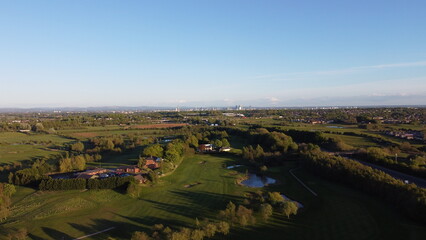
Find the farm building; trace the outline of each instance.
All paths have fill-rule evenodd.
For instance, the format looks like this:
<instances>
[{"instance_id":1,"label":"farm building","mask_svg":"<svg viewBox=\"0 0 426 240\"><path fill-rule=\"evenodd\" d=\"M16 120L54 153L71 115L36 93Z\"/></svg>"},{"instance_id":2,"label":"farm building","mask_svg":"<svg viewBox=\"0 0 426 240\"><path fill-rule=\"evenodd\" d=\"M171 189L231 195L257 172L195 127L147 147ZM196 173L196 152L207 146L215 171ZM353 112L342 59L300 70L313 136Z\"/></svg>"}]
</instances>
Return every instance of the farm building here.
<instances>
[{"instance_id":1,"label":"farm building","mask_svg":"<svg viewBox=\"0 0 426 240\"><path fill-rule=\"evenodd\" d=\"M125 173L138 173L142 170L139 167L135 166L122 166L124 167L120 167L116 169L116 172Z\"/></svg>"},{"instance_id":2,"label":"farm building","mask_svg":"<svg viewBox=\"0 0 426 240\"><path fill-rule=\"evenodd\" d=\"M108 171L107 169L101 168L95 168L97 169L88 170L82 173L85 174L90 175L94 175L104 173Z\"/></svg>"},{"instance_id":3,"label":"farm building","mask_svg":"<svg viewBox=\"0 0 426 240\"><path fill-rule=\"evenodd\" d=\"M231 148L229 147L222 147L218 150L221 152L227 152L231 151Z\"/></svg>"},{"instance_id":4,"label":"farm building","mask_svg":"<svg viewBox=\"0 0 426 240\"><path fill-rule=\"evenodd\" d=\"M148 180L140 174L136 175L135 174L134 179L135 179L137 183L141 184L146 182Z\"/></svg>"},{"instance_id":5,"label":"farm building","mask_svg":"<svg viewBox=\"0 0 426 240\"><path fill-rule=\"evenodd\" d=\"M201 152L206 152L213 151L213 144L200 144L198 150Z\"/></svg>"},{"instance_id":6,"label":"farm building","mask_svg":"<svg viewBox=\"0 0 426 240\"><path fill-rule=\"evenodd\" d=\"M87 174L84 172L79 174L75 177L77 178L88 179L93 179L98 178L98 175L91 175Z\"/></svg>"},{"instance_id":7,"label":"farm building","mask_svg":"<svg viewBox=\"0 0 426 240\"><path fill-rule=\"evenodd\" d=\"M156 161L151 159L146 159L145 166L143 167L151 169L155 169L159 168L159 162Z\"/></svg>"}]
</instances>

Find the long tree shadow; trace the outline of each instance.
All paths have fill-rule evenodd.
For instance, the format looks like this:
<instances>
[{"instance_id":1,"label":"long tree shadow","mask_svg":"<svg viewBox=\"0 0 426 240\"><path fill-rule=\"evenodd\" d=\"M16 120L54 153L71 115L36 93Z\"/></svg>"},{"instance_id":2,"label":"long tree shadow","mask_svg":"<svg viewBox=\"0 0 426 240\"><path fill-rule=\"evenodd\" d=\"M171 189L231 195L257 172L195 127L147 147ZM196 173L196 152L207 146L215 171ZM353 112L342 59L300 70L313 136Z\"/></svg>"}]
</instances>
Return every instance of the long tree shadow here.
<instances>
[{"instance_id":1,"label":"long tree shadow","mask_svg":"<svg viewBox=\"0 0 426 240\"><path fill-rule=\"evenodd\" d=\"M220 210L225 207L227 203L231 201L235 203L242 201L243 197L227 194L222 194L203 191L195 191L175 190L169 191L174 194L179 198L189 203L197 208L212 210Z\"/></svg>"},{"instance_id":2,"label":"long tree shadow","mask_svg":"<svg viewBox=\"0 0 426 240\"><path fill-rule=\"evenodd\" d=\"M59 231L58 230L47 227L42 227L41 229L50 237L53 239L58 240L65 240L74 239L74 238L67 234ZM40 237L39 239L41 239Z\"/></svg>"},{"instance_id":3,"label":"long tree shadow","mask_svg":"<svg viewBox=\"0 0 426 240\"><path fill-rule=\"evenodd\" d=\"M126 225L125 227L130 230L137 231L142 231L149 232L152 228L153 225L158 224L162 224L176 229L180 227L193 227L193 225L187 223L179 220L166 218L150 217L132 217L120 215L116 215L128 220L137 223L137 226L136 224Z\"/></svg>"},{"instance_id":4,"label":"long tree shadow","mask_svg":"<svg viewBox=\"0 0 426 240\"><path fill-rule=\"evenodd\" d=\"M34 234L29 233L28 236L30 239L35 240L45 240L45 239L34 235Z\"/></svg>"},{"instance_id":5,"label":"long tree shadow","mask_svg":"<svg viewBox=\"0 0 426 240\"><path fill-rule=\"evenodd\" d=\"M102 237L105 236L118 237L126 239L130 239L131 236L134 231L141 231L146 230L140 226L127 222L116 221L112 221L107 219L90 219L94 222L92 224L88 224L68 223L71 226L87 235L102 231L113 227L114 228L104 233L98 235ZM75 237L81 237L80 235Z\"/></svg>"},{"instance_id":6,"label":"long tree shadow","mask_svg":"<svg viewBox=\"0 0 426 240\"><path fill-rule=\"evenodd\" d=\"M191 218L194 218L200 215L201 210L196 208L195 206L191 206L190 204L186 205L173 204L156 201L143 199L143 201L145 201L153 204L156 209L162 210L166 212L175 214Z\"/></svg>"},{"instance_id":7,"label":"long tree shadow","mask_svg":"<svg viewBox=\"0 0 426 240\"><path fill-rule=\"evenodd\" d=\"M195 219L196 218L215 218L220 210L224 209L226 205L229 201L238 202L242 201L242 197L226 194L217 194L208 192L200 191L182 191L177 190L175 191L169 191L175 195L178 200L180 200L181 204L174 204L157 201L146 199L141 199L154 205L154 207L163 211Z\"/></svg>"}]
</instances>

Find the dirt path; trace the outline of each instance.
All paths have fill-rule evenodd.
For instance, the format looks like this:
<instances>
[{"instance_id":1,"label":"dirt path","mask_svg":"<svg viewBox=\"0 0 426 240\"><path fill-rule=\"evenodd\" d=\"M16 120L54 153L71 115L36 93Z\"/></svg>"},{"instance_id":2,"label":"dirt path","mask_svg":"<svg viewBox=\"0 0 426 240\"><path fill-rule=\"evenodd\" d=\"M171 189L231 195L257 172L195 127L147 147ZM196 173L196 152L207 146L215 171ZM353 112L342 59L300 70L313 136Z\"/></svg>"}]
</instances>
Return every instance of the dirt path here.
<instances>
[{"instance_id":1,"label":"dirt path","mask_svg":"<svg viewBox=\"0 0 426 240\"><path fill-rule=\"evenodd\" d=\"M293 172L295 170L300 169L298 168L293 168L295 169L290 169L289 172L301 185L315 196L318 196L317 193L316 193L306 185L296 176L295 175Z\"/></svg>"},{"instance_id":2,"label":"dirt path","mask_svg":"<svg viewBox=\"0 0 426 240\"><path fill-rule=\"evenodd\" d=\"M77 238L73 239L75 240L78 240L93 236L101 233L109 231L113 229L115 229L115 227L111 227L109 228L108 228L104 230L94 233L87 235Z\"/></svg>"}]
</instances>

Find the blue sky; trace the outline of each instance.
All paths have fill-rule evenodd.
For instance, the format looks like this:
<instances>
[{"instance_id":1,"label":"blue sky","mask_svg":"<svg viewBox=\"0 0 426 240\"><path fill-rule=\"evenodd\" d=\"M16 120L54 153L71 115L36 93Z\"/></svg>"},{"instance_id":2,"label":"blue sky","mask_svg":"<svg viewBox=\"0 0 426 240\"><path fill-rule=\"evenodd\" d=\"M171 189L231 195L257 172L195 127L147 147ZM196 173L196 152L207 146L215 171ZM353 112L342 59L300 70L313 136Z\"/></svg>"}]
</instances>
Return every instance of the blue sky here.
<instances>
[{"instance_id":1,"label":"blue sky","mask_svg":"<svg viewBox=\"0 0 426 240\"><path fill-rule=\"evenodd\" d=\"M426 104L426 1L363 0L351 1L256 1L242 0L210 1L204 0L186 1L5 1L0 1L0 107L131 106L231 106L236 104L258 106L370 105L395 104Z\"/></svg>"}]
</instances>

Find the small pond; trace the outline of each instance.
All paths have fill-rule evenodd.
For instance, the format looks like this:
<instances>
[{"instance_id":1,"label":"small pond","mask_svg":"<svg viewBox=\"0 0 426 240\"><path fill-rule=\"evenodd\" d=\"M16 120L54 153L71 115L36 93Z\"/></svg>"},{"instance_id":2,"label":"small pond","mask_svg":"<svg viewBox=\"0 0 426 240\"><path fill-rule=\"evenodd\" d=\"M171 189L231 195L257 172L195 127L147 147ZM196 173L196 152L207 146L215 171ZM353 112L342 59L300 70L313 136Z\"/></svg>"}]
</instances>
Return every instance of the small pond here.
<instances>
[{"instance_id":1,"label":"small pond","mask_svg":"<svg viewBox=\"0 0 426 240\"><path fill-rule=\"evenodd\" d=\"M285 195L283 194L280 195L286 200L295 202L298 208L303 208L303 205L299 202L292 200Z\"/></svg>"},{"instance_id":2,"label":"small pond","mask_svg":"<svg viewBox=\"0 0 426 240\"><path fill-rule=\"evenodd\" d=\"M272 178L267 177L258 175L256 174L249 173L249 178L241 182L242 185L250 187L262 187L267 186L267 185L276 183L276 180Z\"/></svg>"},{"instance_id":3,"label":"small pond","mask_svg":"<svg viewBox=\"0 0 426 240\"><path fill-rule=\"evenodd\" d=\"M225 168L230 169L236 168L244 165L232 165Z\"/></svg>"}]
</instances>

